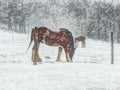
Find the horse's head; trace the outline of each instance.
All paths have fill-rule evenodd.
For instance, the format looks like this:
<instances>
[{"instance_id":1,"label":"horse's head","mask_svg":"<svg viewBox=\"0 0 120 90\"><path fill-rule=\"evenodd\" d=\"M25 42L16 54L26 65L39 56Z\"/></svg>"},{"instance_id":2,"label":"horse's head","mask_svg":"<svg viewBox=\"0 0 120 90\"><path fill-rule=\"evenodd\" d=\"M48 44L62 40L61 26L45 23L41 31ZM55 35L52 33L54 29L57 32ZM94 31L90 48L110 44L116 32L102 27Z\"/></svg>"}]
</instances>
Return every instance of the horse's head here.
<instances>
[{"instance_id":1,"label":"horse's head","mask_svg":"<svg viewBox=\"0 0 120 90\"><path fill-rule=\"evenodd\" d=\"M75 37L75 42L76 46L78 46L78 42L82 42L82 47L85 48L85 38L86 40L85 36L78 36L80 37Z\"/></svg>"},{"instance_id":2,"label":"horse's head","mask_svg":"<svg viewBox=\"0 0 120 90\"><path fill-rule=\"evenodd\" d=\"M35 27L34 30L34 32L38 34L38 39L40 42L43 41L44 38L48 35L49 35L49 29L45 27L38 27L40 28Z\"/></svg>"},{"instance_id":3,"label":"horse's head","mask_svg":"<svg viewBox=\"0 0 120 90\"><path fill-rule=\"evenodd\" d=\"M27 52L32 42L32 41L36 41L37 29L37 27L36 27L32 29L31 33L31 37L29 45L26 52Z\"/></svg>"}]
</instances>

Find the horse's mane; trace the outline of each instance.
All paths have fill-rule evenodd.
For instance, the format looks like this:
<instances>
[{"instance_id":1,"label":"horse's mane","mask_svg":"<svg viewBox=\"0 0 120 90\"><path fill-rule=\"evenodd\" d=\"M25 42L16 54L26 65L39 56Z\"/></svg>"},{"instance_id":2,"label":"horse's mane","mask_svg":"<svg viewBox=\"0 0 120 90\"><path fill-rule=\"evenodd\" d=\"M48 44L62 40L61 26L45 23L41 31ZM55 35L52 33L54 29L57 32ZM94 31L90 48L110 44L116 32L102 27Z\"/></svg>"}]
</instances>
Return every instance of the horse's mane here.
<instances>
[{"instance_id":1,"label":"horse's mane","mask_svg":"<svg viewBox=\"0 0 120 90\"><path fill-rule=\"evenodd\" d=\"M42 26L37 29L44 30L49 30L47 27L43 26Z\"/></svg>"}]
</instances>

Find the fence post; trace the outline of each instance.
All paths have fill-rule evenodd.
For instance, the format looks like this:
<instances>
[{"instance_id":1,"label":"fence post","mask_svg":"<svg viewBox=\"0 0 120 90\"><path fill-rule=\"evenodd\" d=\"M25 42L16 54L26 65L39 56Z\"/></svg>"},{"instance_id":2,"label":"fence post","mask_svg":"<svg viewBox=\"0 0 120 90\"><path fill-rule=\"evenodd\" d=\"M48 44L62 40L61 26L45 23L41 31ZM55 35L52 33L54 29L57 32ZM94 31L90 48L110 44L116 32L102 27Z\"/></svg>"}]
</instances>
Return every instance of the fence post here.
<instances>
[{"instance_id":1,"label":"fence post","mask_svg":"<svg viewBox=\"0 0 120 90\"><path fill-rule=\"evenodd\" d=\"M113 32L111 32L111 64L114 64L114 43Z\"/></svg>"}]
</instances>

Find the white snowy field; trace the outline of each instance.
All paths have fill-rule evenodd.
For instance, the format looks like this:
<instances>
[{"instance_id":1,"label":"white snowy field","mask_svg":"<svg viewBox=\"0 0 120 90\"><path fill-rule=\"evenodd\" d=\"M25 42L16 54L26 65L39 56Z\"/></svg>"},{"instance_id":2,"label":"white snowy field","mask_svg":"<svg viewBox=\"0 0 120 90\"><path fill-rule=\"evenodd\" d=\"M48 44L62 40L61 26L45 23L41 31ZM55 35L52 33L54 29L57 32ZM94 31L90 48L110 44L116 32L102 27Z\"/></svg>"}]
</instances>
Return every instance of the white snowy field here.
<instances>
[{"instance_id":1,"label":"white snowy field","mask_svg":"<svg viewBox=\"0 0 120 90\"><path fill-rule=\"evenodd\" d=\"M57 51L57 47L50 47L46 45L42 44L40 46L39 52L41 59L42 57L43 62L36 65L33 65L31 61L31 53L32 45L30 48L27 54L26 50L29 43L30 35L12 33L8 33L0 31L0 90L120 90L120 46L119 44L115 44L115 64L113 65L110 64L110 43L108 43L100 41L96 41L88 39L86 41L86 48L81 48L81 43L79 43L79 45L75 52L74 58L73 59L73 63L66 62L65 56L63 52L62 57L62 59L61 57L62 62L56 62Z\"/></svg>"}]
</instances>

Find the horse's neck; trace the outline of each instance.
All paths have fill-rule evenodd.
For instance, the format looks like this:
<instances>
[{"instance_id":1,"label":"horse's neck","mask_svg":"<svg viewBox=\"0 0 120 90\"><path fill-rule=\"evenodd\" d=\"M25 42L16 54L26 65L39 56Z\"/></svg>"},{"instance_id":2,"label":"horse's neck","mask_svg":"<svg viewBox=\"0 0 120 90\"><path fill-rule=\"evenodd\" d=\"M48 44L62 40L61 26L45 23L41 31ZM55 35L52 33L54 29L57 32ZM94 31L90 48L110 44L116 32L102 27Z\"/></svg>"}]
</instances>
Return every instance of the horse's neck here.
<instances>
[{"instance_id":1,"label":"horse's neck","mask_svg":"<svg viewBox=\"0 0 120 90\"><path fill-rule=\"evenodd\" d=\"M77 48L78 46L78 40L75 40L74 43L74 48Z\"/></svg>"}]
</instances>

